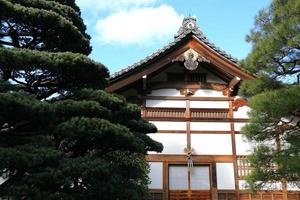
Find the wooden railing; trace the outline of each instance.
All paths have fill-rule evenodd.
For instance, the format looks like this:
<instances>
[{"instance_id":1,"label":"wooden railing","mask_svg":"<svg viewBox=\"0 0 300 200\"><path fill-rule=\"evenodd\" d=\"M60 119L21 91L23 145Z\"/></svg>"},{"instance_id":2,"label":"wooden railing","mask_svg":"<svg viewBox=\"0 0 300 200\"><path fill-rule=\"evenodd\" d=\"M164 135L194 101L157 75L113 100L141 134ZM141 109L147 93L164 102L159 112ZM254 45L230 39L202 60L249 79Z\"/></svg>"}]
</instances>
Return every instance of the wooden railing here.
<instances>
[{"instance_id":1,"label":"wooden railing","mask_svg":"<svg viewBox=\"0 0 300 200\"><path fill-rule=\"evenodd\" d=\"M144 118L184 118L185 114L185 109L167 108L148 108L144 110L145 116L144 114Z\"/></svg>"},{"instance_id":2,"label":"wooden railing","mask_svg":"<svg viewBox=\"0 0 300 200\"><path fill-rule=\"evenodd\" d=\"M250 175L251 171L251 168L250 163L246 156L237 156L237 166L238 174L238 178L244 178L249 175Z\"/></svg>"},{"instance_id":3,"label":"wooden railing","mask_svg":"<svg viewBox=\"0 0 300 200\"><path fill-rule=\"evenodd\" d=\"M241 193L239 194L240 200L283 200L283 196L282 192L270 191L268 192L264 192L250 193ZM298 192L288 192L288 200L300 200L300 193Z\"/></svg>"},{"instance_id":4,"label":"wooden railing","mask_svg":"<svg viewBox=\"0 0 300 200\"><path fill-rule=\"evenodd\" d=\"M220 119L224 119L228 118L228 111L224 110L220 110L214 109L216 110L211 110L191 109L191 118L207 118Z\"/></svg>"},{"instance_id":5,"label":"wooden railing","mask_svg":"<svg viewBox=\"0 0 300 200\"><path fill-rule=\"evenodd\" d=\"M232 190L228 191L226 190L219 190L218 193L218 200L237 200L239 195L239 200L283 200L283 196L282 192L278 191L263 191L255 193L250 193L246 191L240 190L238 194L237 191ZM211 199L211 195L210 191L192 191L188 192L187 190L170 190L169 193L169 200L185 200L189 199L198 200L209 200ZM164 194L162 190L150 190L149 193L147 200L163 200L163 198ZM300 200L300 192L288 192L288 199L291 200Z\"/></svg>"},{"instance_id":6,"label":"wooden railing","mask_svg":"<svg viewBox=\"0 0 300 200\"><path fill-rule=\"evenodd\" d=\"M228 109L190 109L189 111L184 108L162 108L152 107L150 108L143 108L142 111L143 118L148 119L166 120L175 119L204 119L229 119L228 114Z\"/></svg>"}]
</instances>

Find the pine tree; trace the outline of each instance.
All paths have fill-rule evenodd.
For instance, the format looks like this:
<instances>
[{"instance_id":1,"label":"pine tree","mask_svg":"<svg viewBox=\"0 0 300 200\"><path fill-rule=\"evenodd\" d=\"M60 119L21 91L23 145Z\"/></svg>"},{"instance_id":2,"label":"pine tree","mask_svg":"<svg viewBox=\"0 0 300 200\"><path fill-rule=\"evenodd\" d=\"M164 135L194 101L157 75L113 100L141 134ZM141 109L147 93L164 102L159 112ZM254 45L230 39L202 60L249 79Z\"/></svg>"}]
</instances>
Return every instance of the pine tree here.
<instances>
[{"instance_id":1,"label":"pine tree","mask_svg":"<svg viewBox=\"0 0 300 200\"><path fill-rule=\"evenodd\" d=\"M103 91L107 83L108 71L103 65L91 60L86 56L92 51L89 42L90 37L86 32L86 28L80 16L80 11L73 0L0 0L0 161L0 176L5 180L0 186L0 197L9 196L15 199L133 199L143 199L146 193L148 181L147 175L148 167L144 157L147 151L162 151L162 145L149 138L146 133L155 132L156 128L141 118L140 109L135 105L127 103L123 97L107 93Z\"/></svg>"},{"instance_id":2,"label":"pine tree","mask_svg":"<svg viewBox=\"0 0 300 200\"><path fill-rule=\"evenodd\" d=\"M299 113L300 105L300 86L294 83L295 77L300 71L300 1L296 0L273 0L269 8L261 10L256 18L255 27L246 39L253 44L252 52L241 62L241 66L257 74L258 78L254 81L245 81L240 88L240 93L251 97L250 102L251 111L249 124L244 127L243 132L249 140L257 144L253 153L249 158L253 168L251 174L248 178L248 182L251 189L260 189L273 183L282 183L283 199L287 200L287 183L295 184L299 186L300 176L300 170L299 166L300 158L300 117Z\"/></svg>"}]
</instances>

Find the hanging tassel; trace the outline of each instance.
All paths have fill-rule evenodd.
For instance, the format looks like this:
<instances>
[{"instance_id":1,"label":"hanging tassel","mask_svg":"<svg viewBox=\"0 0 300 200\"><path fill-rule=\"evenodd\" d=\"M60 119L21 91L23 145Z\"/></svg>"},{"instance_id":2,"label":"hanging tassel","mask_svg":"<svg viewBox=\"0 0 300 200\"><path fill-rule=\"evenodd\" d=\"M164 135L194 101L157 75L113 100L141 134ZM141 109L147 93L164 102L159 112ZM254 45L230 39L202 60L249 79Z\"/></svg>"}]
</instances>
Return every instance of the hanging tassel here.
<instances>
[{"instance_id":1,"label":"hanging tassel","mask_svg":"<svg viewBox=\"0 0 300 200\"><path fill-rule=\"evenodd\" d=\"M192 152L193 154L194 150L192 147L191 149L185 148L184 151L186 153L187 159L187 163L188 171L191 171L193 167Z\"/></svg>"},{"instance_id":2,"label":"hanging tassel","mask_svg":"<svg viewBox=\"0 0 300 200\"><path fill-rule=\"evenodd\" d=\"M191 157L189 158L188 158L187 162L189 172L190 171L191 171L193 167L193 161Z\"/></svg>"}]
</instances>

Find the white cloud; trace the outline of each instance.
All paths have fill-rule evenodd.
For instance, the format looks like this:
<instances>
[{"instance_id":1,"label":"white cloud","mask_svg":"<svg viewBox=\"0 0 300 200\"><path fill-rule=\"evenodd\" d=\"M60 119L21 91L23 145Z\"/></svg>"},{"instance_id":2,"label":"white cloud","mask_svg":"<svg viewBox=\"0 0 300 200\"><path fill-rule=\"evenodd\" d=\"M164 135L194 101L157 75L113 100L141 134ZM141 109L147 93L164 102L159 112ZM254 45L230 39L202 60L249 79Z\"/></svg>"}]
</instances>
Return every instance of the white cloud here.
<instances>
[{"instance_id":1,"label":"white cloud","mask_svg":"<svg viewBox=\"0 0 300 200\"><path fill-rule=\"evenodd\" d=\"M120 11L113 13L105 18L97 21L95 28L98 35L97 38L102 42L107 43L132 44L147 45L152 43L157 40L162 40L169 37L174 35L180 26L183 16L176 13L173 7L166 5L162 5L156 8L152 7L145 7L137 8L125 11Z\"/></svg>"},{"instance_id":2,"label":"white cloud","mask_svg":"<svg viewBox=\"0 0 300 200\"><path fill-rule=\"evenodd\" d=\"M134 7L138 7L143 6L150 5L158 1L159 0L76 0L76 2L79 6L80 8L84 10L88 10L90 12L107 11L111 11L122 10Z\"/></svg>"}]
</instances>

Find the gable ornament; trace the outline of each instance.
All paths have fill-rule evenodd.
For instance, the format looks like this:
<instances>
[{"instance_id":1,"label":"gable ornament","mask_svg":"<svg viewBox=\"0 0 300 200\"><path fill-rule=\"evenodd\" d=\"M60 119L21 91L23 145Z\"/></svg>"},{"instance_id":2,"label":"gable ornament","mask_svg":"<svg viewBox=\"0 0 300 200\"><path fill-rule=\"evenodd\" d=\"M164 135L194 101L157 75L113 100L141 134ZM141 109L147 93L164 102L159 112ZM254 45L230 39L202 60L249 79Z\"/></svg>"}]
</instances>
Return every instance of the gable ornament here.
<instances>
[{"instance_id":1,"label":"gable ornament","mask_svg":"<svg viewBox=\"0 0 300 200\"><path fill-rule=\"evenodd\" d=\"M188 50L172 61L179 61L183 62L185 68L189 70L189 71L193 71L197 69L199 65L199 62L203 62L210 63L210 61L203 56L198 53L194 50L192 49L190 49Z\"/></svg>"}]
</instances>

